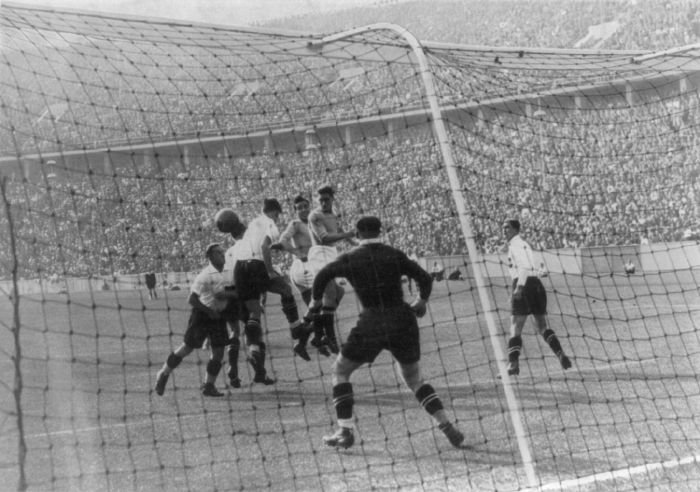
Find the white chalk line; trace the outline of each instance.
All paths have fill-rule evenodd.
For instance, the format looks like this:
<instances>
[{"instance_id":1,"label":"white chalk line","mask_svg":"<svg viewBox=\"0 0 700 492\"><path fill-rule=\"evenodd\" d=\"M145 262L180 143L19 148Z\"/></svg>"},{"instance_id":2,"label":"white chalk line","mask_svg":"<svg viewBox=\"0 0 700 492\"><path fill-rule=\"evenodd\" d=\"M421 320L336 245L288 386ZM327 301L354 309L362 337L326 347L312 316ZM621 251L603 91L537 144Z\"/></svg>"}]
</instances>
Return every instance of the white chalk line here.
<instances>
[{"instance_id":1,"label":"white chalk line","mask_svg":"<svg viewBox=\"0 0 700 492\"><path fill-rule=\"evenodd\" d=\"M652 463L647 463L632 467L624 468L612 471L599 473L582 477L544 484L534 489L523 489L522 492L531 491L539 491L564 490L600 482L612 480L620 478L627 479L631 479L636 475L662 469L670 469L692 464L700 463L700 455L685 456L687 457Z\"/></svg>"}]
</instances>

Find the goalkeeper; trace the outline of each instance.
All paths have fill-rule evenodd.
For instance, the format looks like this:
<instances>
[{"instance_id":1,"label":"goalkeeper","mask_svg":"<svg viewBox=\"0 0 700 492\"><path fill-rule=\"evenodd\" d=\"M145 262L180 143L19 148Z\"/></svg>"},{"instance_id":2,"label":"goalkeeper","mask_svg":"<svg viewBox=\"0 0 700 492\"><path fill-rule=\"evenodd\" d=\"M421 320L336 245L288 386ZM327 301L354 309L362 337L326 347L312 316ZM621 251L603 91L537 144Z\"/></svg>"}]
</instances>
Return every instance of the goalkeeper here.
<instances>
[{"instance_id":1,"label":"goalkeeper","mask_svg":"<svg viewBox=\"0 0 700 492\"><path fill-rule=\"evenodd\" d=\"M429 274L399 250L381 243L379 236L381 232L381 221L376 217L368 216L360 219L355 226L360 245L322 268L315 278L312 290L312 307L320 307L325 287L335 278L344 276L353 287L362 307L357 324L351 331L333 365L333 397L339 428L334 434L323 438L326 445L341 448L348 448L354 444L353 421L353 389L349 378L355 370L365 363L372 363L382 350L388 350L399 364L402 376L407 386L412 390L421 406L431 415L454 447L461 447L464 435L449 421L440 399L431 385L424 382L420 373L420 348L419 329L416 316L423 316L426 311L426 304L432 289L432 280ZM403 274L415 280L418 286L419 295L410 307L403 299L402 280Z\"/></svg>"}]
</instances>

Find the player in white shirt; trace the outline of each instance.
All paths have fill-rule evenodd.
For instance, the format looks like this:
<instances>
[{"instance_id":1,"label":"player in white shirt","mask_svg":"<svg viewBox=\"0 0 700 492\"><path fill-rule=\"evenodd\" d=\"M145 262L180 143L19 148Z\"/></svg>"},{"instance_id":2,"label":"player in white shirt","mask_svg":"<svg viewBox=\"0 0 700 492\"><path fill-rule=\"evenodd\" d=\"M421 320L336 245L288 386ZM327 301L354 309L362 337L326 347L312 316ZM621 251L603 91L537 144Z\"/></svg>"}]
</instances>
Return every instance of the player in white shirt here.
<instances>
[{"instance_id":1,"label":"player in white shirt","mask_svg":"<svg viewBox=\"0 0 700 492\"><path fill-rule=\"evenodd\" d=\"M247 319L247 311L240 301L236 292L236 297L232 297L222 314L231 329L232 335L229 340L228 356L229 368L227 372L230 385L234 388L241 388L241 383L238 371L238 361L240 346L240 321L245 323ZM230 233L234 243L225 253L225 263L223 273L227 286L226 288L235 292L234 270L237 259L241 254L241 249L246 246L241 240L246 230L246 226L240 221Z\"/></svg>"},{"instance_id":2,"label":"player in white shirt","mask_svg":"<svg viewBox=\"0 0 700 492\"><path fill-rule=\"evenodd\" d=\"M234 280L238 297L244 304L248 312L248 316L245 326L246 343L248 348L248 355L255 372L254 381L272 385L274 381L267 377L264 365L266 347L262 339L262 331L260 321L262 313L261 298L266 292L278 293L281 298L282 310L289 323L292 339L297 339L303 331L303 326L299 318L298 310L291 286L285 278L275 271L272 264L271 245L279 240L279 232L276 223L282 212L281 204L275 199L264 199L262 214L251 221L240 242L242 243L234 269Z\"/></svg>"},{"instance_id":3,"label":"player in white shirt","mask_svg":"<svg viewBox=\"0 0 700 492\"><path fill-rule=\"evenodd\" d=\"M205 340L209 337L211 348L211 356L206 369L206 378L202 388L202 394L206 396L219 397L224 395L215 388L215 381L221 369L225 347L228 343L228 333L225 321L221 314L227 306L229 299L234 295L231 291L226 289L227 283L222 272L225 264L225 254L223 248L218 244L211 244L206 249L205 254L210 263L197 276L191 286L189 299L189 303L192 308L183 342L178 348L170 354L157 375L155 390L158 395L163 395L170 374L181 362L184 358L197 348L201 348Z\"/></svg>"},{"instance_id":4,"label":"player in white shirt","mask_svg":"<svg viewBox=\"0 0 700 492\"><path fill-rule=\"evenodd\" d=\"M519 236L521 227L519 220L511 219L503 222L503 230L507 243L508 264L510 276L513 280L511 300L511 337L508 342L508 375L519 375L519 358L522 348L522 341L521 334L528 315L533 315L539 332L558 358L563 369L569 369L572 365L570 360L564 352L556 335L552 329L548 327L546 315L547 297L544 287L538 275L538 269L535 265L531 246Z\"/></svg>"}]
</instances>

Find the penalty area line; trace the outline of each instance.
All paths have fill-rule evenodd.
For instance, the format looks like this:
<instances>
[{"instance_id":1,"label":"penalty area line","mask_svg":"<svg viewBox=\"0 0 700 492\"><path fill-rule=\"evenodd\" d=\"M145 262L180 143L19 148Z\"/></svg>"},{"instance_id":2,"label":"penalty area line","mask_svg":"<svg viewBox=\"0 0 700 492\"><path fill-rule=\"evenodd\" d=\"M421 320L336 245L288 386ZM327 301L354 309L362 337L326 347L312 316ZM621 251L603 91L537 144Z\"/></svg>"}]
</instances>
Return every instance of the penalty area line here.
<instances>
[{"instance_id":1,"label":"penalty area line","mask_svg":"<svg viewBox=\"0 0 700 492\"><path fill-rule=\"evenodd\" d=\"M583 477L544 484L535 489L523 489L522 492L535 491L539 491L564 490L594 483L622 478L625 479L632 479L634 475L645 473L649 473L656 470L677 468L681 466L700 463L700 455L692 455L683 458L645 464L587 476Z\"/></svg>"}]
</instances>

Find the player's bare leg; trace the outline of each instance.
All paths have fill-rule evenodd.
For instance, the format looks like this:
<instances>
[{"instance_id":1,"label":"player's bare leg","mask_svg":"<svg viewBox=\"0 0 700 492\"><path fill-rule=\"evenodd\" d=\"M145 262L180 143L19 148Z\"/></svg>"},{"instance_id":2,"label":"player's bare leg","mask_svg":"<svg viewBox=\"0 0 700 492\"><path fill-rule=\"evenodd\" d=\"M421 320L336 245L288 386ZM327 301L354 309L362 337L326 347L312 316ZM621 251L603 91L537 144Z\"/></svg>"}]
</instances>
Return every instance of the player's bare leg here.
<instances>
[{"instance_id":1,"label":"player's bare leg","mask_svg":"<svg viewBox=\"0 0 700 492\"><path fill-rule=\"evenodd\" d=\"M464 435L448 418L440 399L431 385L425 383L421 376L419 362L407 364L399 364L402 376L406 384L413 392L420 405L432 418L454 447L460 448L464 440Z\"/></svg>"}]
</instances>

